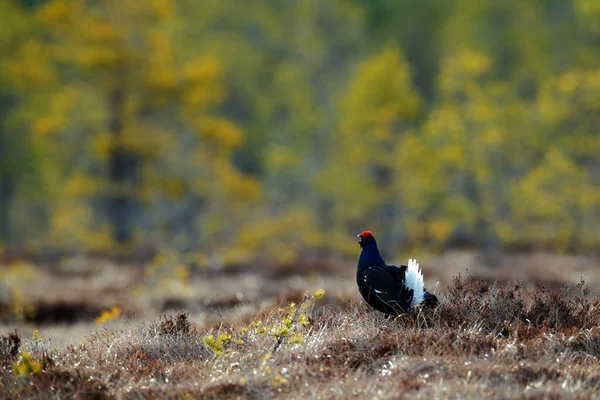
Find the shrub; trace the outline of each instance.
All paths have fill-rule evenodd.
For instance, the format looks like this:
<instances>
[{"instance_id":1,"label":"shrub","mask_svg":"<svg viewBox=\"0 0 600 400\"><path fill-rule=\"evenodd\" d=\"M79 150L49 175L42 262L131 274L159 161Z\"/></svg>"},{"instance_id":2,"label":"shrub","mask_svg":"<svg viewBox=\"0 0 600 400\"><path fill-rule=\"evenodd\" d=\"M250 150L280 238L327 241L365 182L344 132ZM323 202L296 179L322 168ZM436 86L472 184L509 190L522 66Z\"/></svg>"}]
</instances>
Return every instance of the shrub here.
<instances>
[{"instance_id":1,"label":"shrub","mask_svg":"<svg viewBox=\"0 0 600 400\"><path fill-rule=\"evenodd\" d=\"M5 367L11 365L17 358L19 353L19 349L21 344L21 339L15 330L14 332L10 332L7 336L2 335L0 338L0 367Z\"/></svg>"}]
</instances>

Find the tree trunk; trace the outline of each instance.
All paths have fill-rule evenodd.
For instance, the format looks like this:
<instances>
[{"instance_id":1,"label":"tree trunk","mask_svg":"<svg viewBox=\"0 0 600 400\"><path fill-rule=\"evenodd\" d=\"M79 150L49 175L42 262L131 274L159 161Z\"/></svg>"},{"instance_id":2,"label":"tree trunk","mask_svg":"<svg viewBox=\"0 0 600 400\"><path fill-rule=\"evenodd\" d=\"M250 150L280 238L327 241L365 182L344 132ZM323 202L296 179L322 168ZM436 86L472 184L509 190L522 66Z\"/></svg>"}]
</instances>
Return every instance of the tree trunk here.
<instances>
[{"instance_id":1,"label":"tree trunk","mask_svg":"<svg viewBox=\"0 0 600 400\"><path fill-rule=\"evenodd\" d=\"M9 219L10 209L10 205L13 194L13 187L12 183L8 177L2 176L0 183L0 242L4 243L5 245L10 242L10 224Z\"/></svg>"},{"instance_id":2,"label":"tree trunk","mask_svg":"<svg viewBox=\"0 0 600 400\"><path fill-rule=\"evenodd\" d=\"M0 93L0 241L5 245L10 242L10 207L14 193L14 172L11 167L11 160L8 145L9 140L7 138L8 133L5 130L4 119L14 104L14 97L6 93Z\"/></svg>"},{"instance_id":3,"label":"tree trunk","mask_svg":"<svg viewBox=\"0 0 600 400\"><path fill-rule=\"evenodd\" d=\"M123 143L123 133L125 125L124 117L125 111L125 89L120 84L111 94L109 98L109 107L111 114L109 125L109 129L112 134L113 143L109 157L109 184L111 188L108 203L109 216L113 229L113 238L117 243L122 244L130 242L132 234L132 224L134 208L134 204L129 194L130 189L133 185L136 171L136 157Z\"/></svg>"}]
</instances>

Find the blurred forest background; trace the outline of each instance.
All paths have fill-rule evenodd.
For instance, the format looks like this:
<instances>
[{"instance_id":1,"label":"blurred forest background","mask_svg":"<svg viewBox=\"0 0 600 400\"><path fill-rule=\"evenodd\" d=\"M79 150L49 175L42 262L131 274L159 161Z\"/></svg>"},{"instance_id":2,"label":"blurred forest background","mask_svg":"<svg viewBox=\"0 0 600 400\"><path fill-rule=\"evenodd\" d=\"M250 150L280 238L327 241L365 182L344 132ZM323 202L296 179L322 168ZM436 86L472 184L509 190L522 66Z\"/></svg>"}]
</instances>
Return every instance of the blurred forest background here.
<instances>
[{"instance_id":1,"label":"blurred forest background","mask_svg":"<svg viewBox=\"0 0 600 400\"><path fill-rule=\"evenodd\" d=\"M38 254L50 251L111 254L138 254L164 246L193 254L199 266L215 261L226 264L259 257L285 263L316 251L356 256L355 233L372 228L384 248L418 248L436 252L451 248L551 250L577 252L600 248L600 4L595 0L265 0L173 1L0 0L0 249Z\"/></svg>"}]
</instances>

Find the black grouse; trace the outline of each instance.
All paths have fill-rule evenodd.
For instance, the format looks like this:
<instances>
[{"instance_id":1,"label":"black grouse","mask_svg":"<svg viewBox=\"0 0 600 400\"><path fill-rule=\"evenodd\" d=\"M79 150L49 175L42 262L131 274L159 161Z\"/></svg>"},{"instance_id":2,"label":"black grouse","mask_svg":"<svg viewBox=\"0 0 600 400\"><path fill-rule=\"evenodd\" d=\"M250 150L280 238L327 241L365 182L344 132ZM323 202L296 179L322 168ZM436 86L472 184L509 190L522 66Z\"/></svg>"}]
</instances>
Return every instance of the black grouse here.
<instances>
[{"instance_id":1,"label":"black grouse","mask_svg":"<svg viewBox=\"0 0 600 400\"><path fill-rule=\"evenodd\" d=\"M410 259L407 266L403 265L399 267L386 264L379 252L375 238L371 231L365 231L357 236L361 251L358 261L357 270L357 282L360 293L367 303L377 310L390 315L397 315L409 313L412 307L422 303L435 306L438 302L437 297L424 289L423 277L416 260Z\"/></svg>"}]
</instances>

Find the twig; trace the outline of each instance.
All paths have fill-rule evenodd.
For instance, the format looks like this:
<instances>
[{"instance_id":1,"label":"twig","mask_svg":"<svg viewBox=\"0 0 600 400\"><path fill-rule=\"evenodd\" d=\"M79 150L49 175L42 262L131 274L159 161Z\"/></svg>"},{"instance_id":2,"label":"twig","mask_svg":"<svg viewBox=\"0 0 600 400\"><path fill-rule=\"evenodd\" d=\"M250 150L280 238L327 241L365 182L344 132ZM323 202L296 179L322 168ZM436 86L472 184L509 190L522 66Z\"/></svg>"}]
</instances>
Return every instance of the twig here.
<instances>
[{"instance_id":1,"label":"twig","mask_svg":"<svg viewBox=\"0 0 600 400\"><path fill-rule=\"evenodd\" d=\"M297 306L294 315L292 319L292 325L295 323L298 316L299 310L300 310L302 305L308 298L308 294L305 294L302 300ZM274 347L271 353L272 354L274 354L277 349L279 348L286 336L287 335L279 335L278 338L277 342Z\"/></svg>"},{"instance_id":2,"label":"twig","mask_svg":"<svg viewBox=\"0 0 600 400\"><path fill-rule=\"evenodd\" d=\"M224 319L219 306L219 309L217 310L213 310L214 313L218 315L227 328L229 329L233 336L239 338L240 336L236 333L238 332L234 331L233 327L227 323L228 322ZM251 343L244 343L248 346L258 347L255 344Z\"/></svg>"},{"instance_id":3,"label":"twig","mask_svg":"<svg viewBox=\"0 0 600 400\"><path fill-rule=\"evenodd\" d=\"M227 323L223 316L221 312L221 309L219 305L218 310L213 310L220 318L226 326L231 332L233 332L233 328Z\"/></svg>"}]
</instances>

